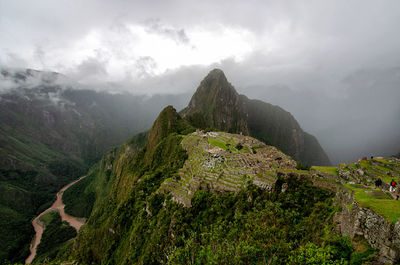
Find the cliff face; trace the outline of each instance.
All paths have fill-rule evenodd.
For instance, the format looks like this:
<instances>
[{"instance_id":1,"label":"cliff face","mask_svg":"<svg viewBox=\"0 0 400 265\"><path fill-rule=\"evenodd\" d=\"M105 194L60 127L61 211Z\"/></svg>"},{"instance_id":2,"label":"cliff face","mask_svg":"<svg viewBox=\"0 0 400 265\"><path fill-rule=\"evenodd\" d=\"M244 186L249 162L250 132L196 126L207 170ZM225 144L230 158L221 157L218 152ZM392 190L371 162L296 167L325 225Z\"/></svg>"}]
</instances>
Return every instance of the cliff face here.
<instances>
[{"instance_id":1,"label":"cliff face","mask_svg":"<svg viewBox=\"0 0 400 265\"><path fill-rule=\"evenodd\" d=\"M368 208L362 207L355 201L353 193L343 189L337 192L336 197L338 204L342 206L343 210L336 217L339 231L344 235L348 235L352 238L357 235L363 236L373 248L379 249L379 261L385 264L394 264L400 259L400 222L392 223L385 218Z\"/></svg>"},{"instance_id":2,"label":"cliff face","mask_svg":"<svg viewBox=\"0 0 400 265\"><path fill-rule=\"evenodd\" d=\"M276 147L304 164L311 165L330 165L329 159L315 137L304 132L293 116L288 112L279 107L257 100L252 100L243 95L239 95L231 84L227 80L223 72L218 69L214 69L204 79L193 96L188 106L181 113L183 117L196 127L203 128L210 128L235 133L239 133L252 136L268 144Z\"/></svg>"},{"instance_id":3,"label":"cliff face","mask_svg":"<svg viewBox=\"0 0 400 265\"><path fill-rule=\"evenodd\" d=\"M194 126L202 128L213 128L229 132L249 134L246 119L246 111L238 94L234 88L227 80L223 72L218 69L214 69L208 74L200 84L196 92L189 103L188 107L181 111L181 115L187 118Z\"/></svg>"}]
</instances>

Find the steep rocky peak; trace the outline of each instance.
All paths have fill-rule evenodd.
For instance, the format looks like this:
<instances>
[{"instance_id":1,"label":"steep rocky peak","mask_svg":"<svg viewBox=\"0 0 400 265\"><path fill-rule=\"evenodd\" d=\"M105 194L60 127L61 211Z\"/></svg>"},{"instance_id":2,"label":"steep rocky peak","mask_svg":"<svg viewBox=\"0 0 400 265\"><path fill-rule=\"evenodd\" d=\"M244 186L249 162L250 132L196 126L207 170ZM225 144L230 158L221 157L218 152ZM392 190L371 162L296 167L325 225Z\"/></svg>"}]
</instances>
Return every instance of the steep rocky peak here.
<instances>
[{"instance_id":1,"label":"steep rocky peak","mask_svg":"<svg viewBox=\"0 0 400 265\"><path fill-rule=\"evenodd\" d=\"M165 137L171 132L174 126L178 119L181 119L175 108L172 107L174 106L169 105L162 110L158 117L155 121L150 131L148 141L146 146L147 150L151 150L155 146Z\"/></svg>"},{"instance_id":2,"label":"steep rocky peak","mask_svg":"<svg viewBox=\"0 0 400 265\"><path fill-rule=\"evenodd\" d=\"M209 82L210 81L216 80L220 82L227 82L227 79L224 73L221 69L216 68L216 69L211 70L208 74L204 79L203 81Z\"/></svg>"},{"instance_id":3,"label":"steep rocky peak","mask_svg":"<svg viewBox=\"0 0 400 265\"><path fill-rule=\"evenodd\" d=\"M189 108L194 110L198 110L208 108L217 104L227 104L232 103L237 101L239 96L234 88L228 81L223 71L219 69L214 69L202 80L198 88L192 98L189 104Z\"/></svg>"}]
</instances>

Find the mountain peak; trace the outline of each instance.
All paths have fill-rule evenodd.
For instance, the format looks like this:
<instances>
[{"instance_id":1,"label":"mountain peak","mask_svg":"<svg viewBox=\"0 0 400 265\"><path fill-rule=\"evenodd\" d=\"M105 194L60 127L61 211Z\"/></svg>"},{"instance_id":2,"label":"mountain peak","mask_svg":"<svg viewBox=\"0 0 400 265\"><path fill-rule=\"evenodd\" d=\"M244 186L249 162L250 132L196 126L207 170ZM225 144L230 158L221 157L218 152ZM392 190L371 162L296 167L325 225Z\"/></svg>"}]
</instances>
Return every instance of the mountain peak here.
<instances>
[{"instance_id":1,"label":"mountain peak","mask_svg":"<svg viewBox=\"0 0 400 265\"><path fill-rule=\"evenodd\" d=\"M162 110L151 128L146 146L146 161L150 161L149 160L156 146L160 142L170 134L174 132L180 134L184 134L194 130L193 128L184 121L173 106L169 105Z\"/></svg>"},{"instance_id":2,"label":"mountain peak","mask_svg":"<svg viewBox=\"0 0 400 265\"><path fill-rule=\"evenodd\" d=\"M147 146L147 149L151 149L151 146L155 146L160 140L169 134L175 122L179 119L180 119L179 115L173 107L174 106L168 105L170 106L165 107L160 113L158 117L155 121L151 129L149 134L149 138Z\"/></svg>"},{"instance_id":3,"label":"mountain peak","mask_svg":"<svg viewBox=\"0 0 400 265\"><path fill-rule=\"evenodd\" d=\"M208 73L208 75L203 79L206 80L221 79L227 81L226 77L224 73L221 69L217 68L216 68L212 70Z\"/></svg>"},{"instance_id":4,"label":"mountain peak","mask_svg":"<svg viewBox=\"0 0 400 265\"><path fill-rule=\"evenodd\" d=\"M230 132L241 132L244 134L248 134L248 130L244 120L244 113L240 101L239 95L234 88L228 81L224 73L221 69L213 69L201 82L195 93L192 97L188 107L181 112L182 116L188 119L193 126L204 129L208 127Z\"/></svg>"},{"instance_id":5,"label":"mountain peak","mask_svg":"<svg viewBox=\"0 0 400 265\"><path fill-rule=\"evenodd\" d=\"M202 81L199 88L196 92L197 93L209 93L213 91L214 90L226 90L231 92L232 93L237 94L236 90L233 87L228 81L224 73L221 69L216 68L216 69L211 70L207 75ZM201 87L206 88L204 89L200 89Z\"/></svg>"}]
</instances>

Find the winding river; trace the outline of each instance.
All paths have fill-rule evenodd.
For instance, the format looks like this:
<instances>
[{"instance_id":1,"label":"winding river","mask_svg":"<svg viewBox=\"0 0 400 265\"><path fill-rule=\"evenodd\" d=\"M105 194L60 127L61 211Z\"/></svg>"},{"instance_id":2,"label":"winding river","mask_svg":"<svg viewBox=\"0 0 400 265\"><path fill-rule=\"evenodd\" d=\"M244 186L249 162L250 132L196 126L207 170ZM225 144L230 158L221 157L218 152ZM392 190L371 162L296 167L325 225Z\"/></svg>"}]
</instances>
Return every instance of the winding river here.
<instances>
[{"instance_id":1,"label":"winding river","mask_svg":"<svg viewBox=\"0 0 400 265\"><path fill-rule=\"evenodd\" d=\"M31 253L27 259L25 260L25 264L30 264L36 255L37 247L39 245L44 229L43 223L39 220L41 216L50 211L54 211L54 210L58 211L63 221L67 221L71 226L75 228L78 233L80 228L85 222L85 218L78 218L67 214L64 210L65 205L62 201L62 198L64 191L74 184L86 177L86 175L76 180L63 187L57 194L57 198L53 205L41 213L33 219L32 224L34 228L36 234L32 241L30 248Z\"/></svg>"}]
</instances>

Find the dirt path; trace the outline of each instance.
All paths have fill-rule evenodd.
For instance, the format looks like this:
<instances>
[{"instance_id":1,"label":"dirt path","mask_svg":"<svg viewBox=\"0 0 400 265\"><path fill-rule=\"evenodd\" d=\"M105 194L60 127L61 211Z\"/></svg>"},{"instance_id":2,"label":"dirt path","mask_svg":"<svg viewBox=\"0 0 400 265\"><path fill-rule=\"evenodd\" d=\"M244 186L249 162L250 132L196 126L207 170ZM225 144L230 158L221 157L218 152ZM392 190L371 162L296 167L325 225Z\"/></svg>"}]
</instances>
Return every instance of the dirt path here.
<instances>
[{"instance_id":1,"label":"dirt path","mask_svg":"<svg viewBox=\"0 0 400 265\"><path fill-rule=\"evenodd\" d=\"M63 221L67 221L71 226L75 228L78 233L80 228L85 222L85 218L77 218L66 213L65 214L64 208L65 206L62 201L62 198L64 191L77 182L81 180L87 176L84 176L76 180L63 187L57 194L57 198L53 205L38 215L32 222L35 232L35 236L32 241L30 248L31 253L27 259L25 260L25 264L30 264L36 255L37 247L39 245L44 229L42 222L39 220L41 216L45 214L50 211L54 210L58 211Z\"/></svg>"}]
</instances>

